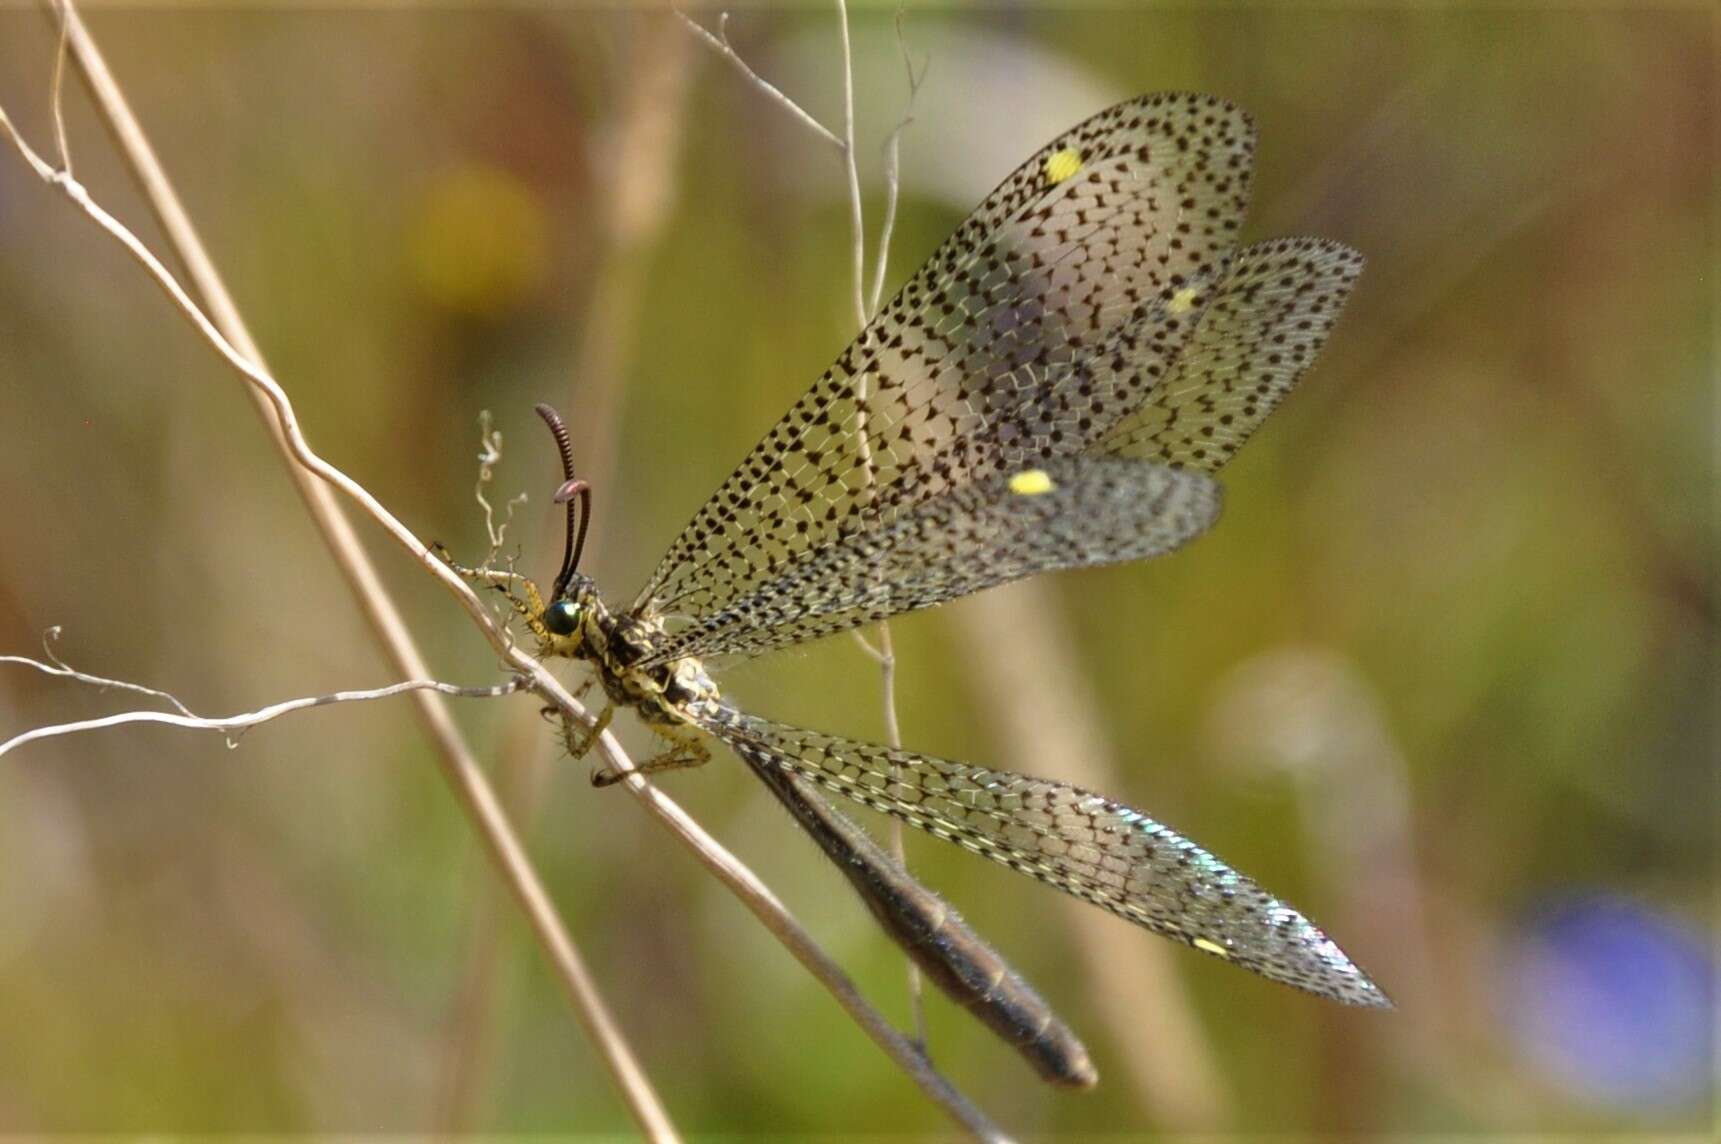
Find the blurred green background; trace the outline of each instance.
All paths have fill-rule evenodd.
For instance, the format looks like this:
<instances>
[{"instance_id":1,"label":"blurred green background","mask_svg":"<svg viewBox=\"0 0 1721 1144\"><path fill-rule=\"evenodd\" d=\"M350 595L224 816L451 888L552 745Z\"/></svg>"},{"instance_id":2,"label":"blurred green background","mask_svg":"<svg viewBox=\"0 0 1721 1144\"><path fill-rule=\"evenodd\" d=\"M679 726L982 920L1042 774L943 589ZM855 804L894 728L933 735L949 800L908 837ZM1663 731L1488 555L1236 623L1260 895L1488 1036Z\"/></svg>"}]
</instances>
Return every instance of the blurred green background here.
<instances>
[{"instance_id":1,"label":"blurred green background","mask_svg":"<svg viewBox=\"0 0 1721 1144\"><path fill-rule=\"evenodd\" d=\"M1159 563L1069 574L897 622L902 726L908 746L1093 784L1176 825L1308 911L1401 1003L1395 1014L1347 1012L1178 948L930 839L910 838L912 865L1008 953L1088 1040L1104 1080L1092 1094L1054 1092L941 997L928 1001L936 1062L1004 1126L1034 1136L1153 1130L1452 1133L1706 1130L1711 1124L1714 905L1716 37L1708 9L1096 9L1025 6L907 13L907 44L932 65L906 136L892 281L898 284L994 183L1055 132L1132 93L1192 87L1247 106L1262 134L1250 237L1319 233L1362 248L1371 264L1315 371L1225 473L1227 515L1209 538ZM553 451L530 406L558 403L598 493L588 567L624 601L706 494L855 332L842 163L662 13L525 5L512 10L95 10L89 20L314 443L425 536L478 555L483 521L472 497L482 409L506 436L495 500L530 491L511 529L528 571L549 575L559 548ZM516 912L491 900L488 871L406 701L325 709L256 729L230 751L218 737L136 727L33 746L0 760L0 1131L632 1131ZM121 252L7 154L0 168L0 653L33 654L51 624L74 665L164 688L208 714L391 679L238 384ZM731 899L622 792L591 790L522 698L456 709L529 831L531 847L617 1016L681 1128L691 1134L945 1133L946 1123ZM730 756L661 783L758 870L890 1015L905 1018L902 963L833 873ZM878 671L846 637L727 669L725 689L759 712L853 735L881 735ZM831 10L739 11L729 32L745 57L828 122L839 122L840 43ZM361 527L443 679L492 682L495 659L449 600L369 526ZM876 234L884 141L906 98L890 10L854 15L865 202ZM44 146L55 34L29 6L0 11L0 102ZM158 250L167 250L83 95L69 88L68 123L79 178ZM0 674L0 733L127 708L127 701L8 666Z\"/></svg>"}]
</instances>

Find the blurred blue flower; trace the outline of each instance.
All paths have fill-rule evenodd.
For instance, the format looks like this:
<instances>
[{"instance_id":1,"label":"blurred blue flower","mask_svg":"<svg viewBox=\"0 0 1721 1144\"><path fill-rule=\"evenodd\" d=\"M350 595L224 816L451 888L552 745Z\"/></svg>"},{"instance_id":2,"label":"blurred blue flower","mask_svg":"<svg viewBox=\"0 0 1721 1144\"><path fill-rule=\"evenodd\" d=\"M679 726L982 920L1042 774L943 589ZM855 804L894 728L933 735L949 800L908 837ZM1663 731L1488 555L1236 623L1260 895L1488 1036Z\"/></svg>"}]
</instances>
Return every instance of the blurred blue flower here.
<instances>
[{"instance_id":1,"label":"blurred blue flower","mask_svg":"<svg viewBox=\"0 0 1721 1144\"><path fill-rule=\"evenodd\" d=\"M1686 925L1627 899L1601 894L1559 900L1529 915L1515 935L1504 980L1505 1007L1519 1048L1551 1079L1587 1103L1640 1112L1667 1111L1689 1105L1706 1094L1713 1072L1714 966L1706 943Z\"/></svg>"}]
</instances>

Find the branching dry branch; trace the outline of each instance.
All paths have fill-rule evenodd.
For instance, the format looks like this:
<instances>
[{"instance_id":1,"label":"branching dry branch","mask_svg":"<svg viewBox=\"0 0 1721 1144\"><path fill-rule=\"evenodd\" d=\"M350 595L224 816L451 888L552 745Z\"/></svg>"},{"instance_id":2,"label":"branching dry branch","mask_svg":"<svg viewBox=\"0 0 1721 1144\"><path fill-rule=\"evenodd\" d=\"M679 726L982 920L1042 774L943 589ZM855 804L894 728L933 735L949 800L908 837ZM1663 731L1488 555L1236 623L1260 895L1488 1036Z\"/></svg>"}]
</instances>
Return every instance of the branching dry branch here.
<instances>
[{"instance_id":1,"label":"branching dry branch","mask_svg":"<svg viewBox=\"0 0 1721 1144\"><path fill-rule=\"evenodd\" d=\"M69 176L74 173L64 116L63 94L65 65L69 55L69 38L71 22L57 3L51 3L51 7L61 15L58 24L59 29L51 87L50 99L60 168Z\"/></svg>"},{"instance_id":2,"label":"branching dry branch","mask_svg":"<svg viewBox=\"0 0 1721 1144\"><path fill-rule=\"evenodd\" d=\"M846 0L836 0L842 49L843 105L844 124L843 150L853 238L852 281L858 328L864 329L870 318L865 291L866 250L860 180L858 175L852 48Z\"/></svg>"},{"instance_id":3,"label":"branching dry branch","mask_svg":"<svg viewBox=\"0 0 1721 1144\"><path fill-rule=\"evenodd\" d=\"M736 68L744 78L798 121L841 151L846 146L843 140L802 108L793 100L751 68L730 44L727 35L728 12L720 13L717 33L712 33L677 7L674 12L690 31Z\"/></svg>"},{"instance_id":4,"label":"branching dry branch","mask_svg":"<svg viewBox=\"0 0 1721 1144\"><path fill-rule=\"evenodd\" d=\"M545 667L513 642L469 586L361 484L311 450L286 391L251 357L240 351L148 247L90 196L69 171L53 167L34 150L0 106L0 137L11 144L37 177L63 195L134 258L182 315L272 411L282 446L295 464L354 503L450 592L518 678L512 685L533 691L565 713L589 725L592 718ZM681 808L641 777L614 737L606 731L596 745L611 769L624 776L623 785L699 858L833 994L856 1021L918 1085L968 1131L987 1139L1002 1135L863 999L837 965L819 949L755 875L711 838ZM462 745L443 756L451 781L552 960L642 1129L654 1139L674 1139L675 1131L598 996L550 900L486 780ZM155 204L172 239L229 326L244 341L243 326L112 77L70 3L63 8L65 34L111 125ZM402 627L396 658L417 658ZM435 708L429 718L447 722L446 708ZM435 696L435 688L417 687L419 696Z\"/></svg>"},{"instance_id":5,"label":"branching dry branch","mask_svg":"<svg viewBox=\"0 0 1721 1144\"><path fill-rule=\"evenodd\" d=\"M893 231L900 183L899 150L900 135L912 121L912 108L926 66L917 75L903 37L901 9L897 13L896 30L907 72L909 95L907 108L886 142L886 199L871 292L867 293L865 227L857 155L852 45L846 0L836 0L842 53L843 136L838 137L782 91L764 79L740 57L727 40L727 12L719 17L719 33L714 35L677 9L677 14L695 34L738 69L743 76L785 111L837 147L844 163L852 242L852 291L858 327L863 330L877 312L886 276L890 235ZM888 620L877 623L877 643L870 642L859 628L850 634L858 645L880 668L882 705L887 742L896 749L902 746L895 696L895 659L892 635ZM908 990L917 1044L924 1048L927 1042L923 984L919 968L910 960L907 967ZM866 421L867 375L857 376L858 451L869 482L874 478L873 454ZM902 822L893 819L888 827L893 856L901 863L906 858Z\"/></svg>"},{"instance_id":6,"label":"branching dry branch","mask_svg":"<svg viewBox=\"0 0 1721 1144\"><path fill-rule=\"evenodd\" d=\"M135 683L93 675L73 668L58 655L54 646L61 637L63 629L57 625L44 631L43 640L45 662L31 660L25 657L0 656L0 662L32 667L46 674L66 678L105 690L125 690L160 700L171 705L184 715L190 717L194 714L175 697L167 692Z\"/></svg>"},{"instance_id":7,"label":"branching dry branch","mask_svg":"<svg viewBox=\"0 0 1721 1144\"><path fill-rule=\"evenodd\" d=\"M93 676L23 657L0 656L0 663L24 666L106 688L122 688L159 695L180 709L180 713L138 710L97 718L35 728L0 742L0 757L33 741L130 724L152 723L196 730L220 731L227 734L229 747L238 745L233 734L294 712L320 706L389 698L412 691L430 690L444 695L467 698L496 698L522 691L524 683L519 679L496 685L467 687L434 680L407 681L373 689L349 690L282 701L247 712L221 717L200 717L188 711L180 701L166 693L120 681Z\"/></svg>"},{"instance_id":8,"label":"branching dry branch","mask_svg":"<svg viewBox=\"0 0 1721 1144\"><path fill-rule=\"evenodd\" d=\"M930 57L923 61L918 72L909 53L902 23L903 13L899 7L895 20L896 37L905 67L908 96L903 115L888 135L885 147L885 204L872 284L866 308L868 319L876 316L881 303L886 276L890 243L893 235L900 189L900 140L903 133L914 121L914 105L930 64Z\"/></svg>"},{"instance_id":9,"label":"branching dry branch","mask_svg":"<svg viewBox=\"0 0 1721 1144\"><path fill-rule=\"evenodd\" d=\"M598 992L552 902L490 786L433 689L414 691L438 747L445 774L505 880L521 905L587 1031L641 1129L653 1140L677 1139L672 1124ZM273 379L239 352L151 251L99 204L75 178L43 161L0 107L0 137L10 142L35 174L66 197L137 260L188 321L273 409L279 440L296 465L345 493L452 592L500 654L529 681L532 689L583 718L578 706L543 667L514 647L475 594L358 483L316 455L305 442L290 401ZM68 3L64 15L72 48L128 154L155 196L167 196L172 224L166 227L186 261L219 291L217 308L243 337L243 328L210 263L91 40ZM408 676L424 676L421 657L346 522L323 488L300 486L395 662Z\"/></svg>"}]
</instances>

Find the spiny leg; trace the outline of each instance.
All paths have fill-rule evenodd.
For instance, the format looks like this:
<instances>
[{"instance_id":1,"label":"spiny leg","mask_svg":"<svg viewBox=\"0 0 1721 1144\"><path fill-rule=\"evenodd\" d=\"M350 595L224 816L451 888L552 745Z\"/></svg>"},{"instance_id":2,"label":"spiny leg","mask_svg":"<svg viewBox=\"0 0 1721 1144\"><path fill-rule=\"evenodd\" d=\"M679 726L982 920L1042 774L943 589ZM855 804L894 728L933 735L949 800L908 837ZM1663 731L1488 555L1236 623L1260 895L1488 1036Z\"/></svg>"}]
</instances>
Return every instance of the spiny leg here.
<instances>
[{"instance_id":1,"label":"spiny leg","mask_svg":"<svg viewBox=\"0 0 1721 1144\"><path fill-rule=\"evenodd\" d=\"M563 724L564 734L564 742L569 753L575 759L583 758L592 748L611 723L616 709L615 705L607 703L590 726L583 725L571 719L564 718Z\"/></svg>"},{"instance_id":2,"label":"spiny leg","mask_svg":"<svg viewBox=\"0 0 1721 1144\"><path fill-rule=\"evenodd\" d=\"M486 585L503 594L513 610L545 647L554 648L556 637L543 625L542 616L546 607L540 590L530 578L515 572L492 568L466 566L454 560L447 547L439 541L430 544L430 551L460 577L474 583ZM523 595L516 595L512 587L518 584Z\"/></svg>"},{"instance_id":3,"label":"spiny leg","mask_svg":"<svg viewBox=\"0 0 1721 1144\"><path fill-rule=\"evenodd\" d=\"M615 708L614 703L607 703L590 726L585 725L569 716L557 706L547 705L540 708L540 715L547 721L558 723L565 748L573 758L578 759L588 753L613 719ZM596 680L589 677L570 693L575 700L583 700Z\"/></svg>"},{"instance_id":4,"label":"spiny leg","mask_svg":"<svg viewBox=\"0 0 1721 1144\"><path fill-rule=\"evenodd\" d=\"M662 752L639 764L634 769L634 773L645 774L702 766L710 760L710 748L703 738L691 736L685 738L666 734L667 746ZM592 782L593 787L605 787L621 781L626 776L610 768L603 768L593 773Z\"/></svg>"}]
</instances>

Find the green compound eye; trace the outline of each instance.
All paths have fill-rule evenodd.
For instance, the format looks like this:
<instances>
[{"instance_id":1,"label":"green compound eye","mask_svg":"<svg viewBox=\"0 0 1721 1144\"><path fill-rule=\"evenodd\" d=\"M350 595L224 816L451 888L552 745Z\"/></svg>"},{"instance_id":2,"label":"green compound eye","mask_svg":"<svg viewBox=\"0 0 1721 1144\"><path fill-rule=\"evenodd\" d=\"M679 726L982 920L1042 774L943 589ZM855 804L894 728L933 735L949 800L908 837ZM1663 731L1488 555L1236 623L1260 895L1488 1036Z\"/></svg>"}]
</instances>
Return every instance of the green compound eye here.
<instances>
[{"instance_id":1,"label":"green compound eye","mask_svg":"<svg viewBox=\"0 0 1721 1144\"><path fill-rule=\"evenodd\" d=\"M555 635L562 636L572 635L579 627L582 609L579 604L568 600L560 600L549 606L544 612L543 621L545 628Z\"/></svg>"}]
</instances>

